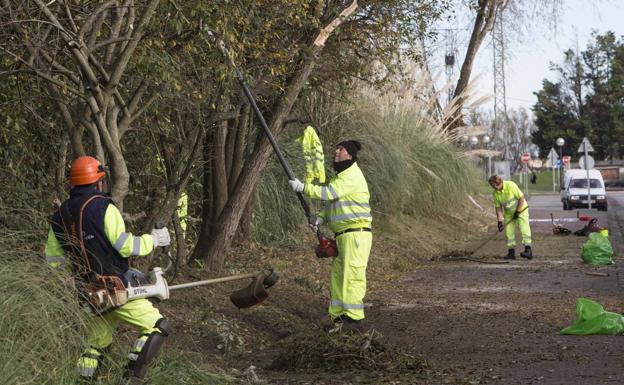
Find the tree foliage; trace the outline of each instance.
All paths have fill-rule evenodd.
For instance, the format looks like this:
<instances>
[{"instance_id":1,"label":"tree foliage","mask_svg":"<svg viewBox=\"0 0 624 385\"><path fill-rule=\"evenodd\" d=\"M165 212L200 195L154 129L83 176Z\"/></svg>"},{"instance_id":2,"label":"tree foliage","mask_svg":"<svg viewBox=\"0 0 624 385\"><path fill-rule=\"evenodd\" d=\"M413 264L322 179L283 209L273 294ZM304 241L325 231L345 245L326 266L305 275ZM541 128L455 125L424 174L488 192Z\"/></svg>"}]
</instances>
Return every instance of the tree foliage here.
<instances>
[{"instance_id":1,"label":"tree foliage","mask_svg":"<svg viewBox=\"0 0 624 385\"><path fill-rule=\"evenodd\" d=\"M236 81L233 69L217 48L216 39L224 41L236 65L241 69L269 126L278 138L294 122L307 122L310 118L305 96L313 91L338 99L357 79L380 87L389 75L402 70L402 58L416 58L415 40L448 7L447 0L373 0L356 3L356 12L345 18L338 16L355 2L286 0L245 2L137 1L130 0L80 1L0 0L0 53L0 104L7 119L0 136L11 147L0 152L1 159L10 163L6 176L36 181L36 190L55 193L44 197L47 208L53 198L62 200L68 163L77 155L92 154L111 167L114 200L122 207L130 226L147 230L157 221L173 222L178 234L178 248L184 248L184 240L196 243L192 258L205 260L212 268L220 269L227 249L239 231L239 223L248 224L253 211L253 197L271 150ZM196 218L185 235L174 219L179 197L184 193L189 194L189 213ZM320 32L337 20L339 27L326 33L324 44L316 44Z\"/></svg>"},{"instance_id":2,"label":"tree foliage","mask_svg":"<svg viewBox=\"0 0 624 385\"><path fill-rule=\"evenodd\" d=\"M607 159L621 158L624 130L624 40L618 39L611 31L601 35L594 33L592 41L585 50L578 54L571 50L565 51L563 64L552 66L559 78L556 82L544 80L540 91L536 92L538 102L533 106L538 130L534 135L534 143L538 145L542 153L547 153L559 136L566 140L565 154L570 155L574 154L583 137L588 137L594 148L598 159Z\"/></svg>"}]
</instances>

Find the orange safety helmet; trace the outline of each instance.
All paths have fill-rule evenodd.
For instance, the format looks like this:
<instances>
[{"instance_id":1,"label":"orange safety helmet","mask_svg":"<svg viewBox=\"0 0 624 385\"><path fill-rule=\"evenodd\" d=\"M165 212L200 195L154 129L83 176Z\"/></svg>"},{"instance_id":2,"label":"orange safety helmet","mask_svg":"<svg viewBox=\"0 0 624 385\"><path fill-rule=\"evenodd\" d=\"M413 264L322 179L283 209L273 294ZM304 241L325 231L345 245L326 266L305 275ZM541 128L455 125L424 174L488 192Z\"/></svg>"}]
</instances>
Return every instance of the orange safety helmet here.
<instances>
[{"instance_id":1,"label":"orange safety helmet","mask_svg":"<svg viewBox=\"0 0 624 385\"><path fill-rule=\"evenodd\" d=\"M95 183L101 179L106 175L105 169L98 160L90 156L81 156L74 160L71 167L69 175L69 183L73 186L89 185Z\"/></svg>"}]
</instances>

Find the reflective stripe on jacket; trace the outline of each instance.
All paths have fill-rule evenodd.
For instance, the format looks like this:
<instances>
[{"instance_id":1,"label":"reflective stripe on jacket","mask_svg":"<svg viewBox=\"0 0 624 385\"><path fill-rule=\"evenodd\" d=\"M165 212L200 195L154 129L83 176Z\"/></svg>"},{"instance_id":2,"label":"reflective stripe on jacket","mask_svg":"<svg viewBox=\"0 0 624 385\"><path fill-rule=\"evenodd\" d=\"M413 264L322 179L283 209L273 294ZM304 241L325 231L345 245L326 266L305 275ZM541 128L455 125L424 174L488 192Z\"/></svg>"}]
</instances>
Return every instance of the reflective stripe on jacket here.
<instances>
[{"instance_id":1,"label":"reflective stripe on jacket","mask_svg":"<svg viewBox=\"0 0 624 385\"><path fill-rule=\"evenodd\" d=\"M503 181L503 187L502 191L493 191L493 197L494 203L496 208L502 207L505 213L512 213L518 210L522 210L529 205L525 201L522 207L517 207L519 201L524 195L520 189L515 182L511 181Z\"/></svg>"},{"instance_id":2,"label":"reflective stripe on jacket","mask_svg":"<svg viewBox=\"0 0 624 385\"><path fill-rule=\"evenodd\" d=\"M353 163L350 167L343 171L333 178L332 178L327 186L320 186L309 183L305 184L304 192L309 198L324 200L327 204L319 214L335 233L351 228L366 227L370 227L372 220L371 212L369 202L370 197L366 180L357 163Z\"/></svg>"}]
</instances>

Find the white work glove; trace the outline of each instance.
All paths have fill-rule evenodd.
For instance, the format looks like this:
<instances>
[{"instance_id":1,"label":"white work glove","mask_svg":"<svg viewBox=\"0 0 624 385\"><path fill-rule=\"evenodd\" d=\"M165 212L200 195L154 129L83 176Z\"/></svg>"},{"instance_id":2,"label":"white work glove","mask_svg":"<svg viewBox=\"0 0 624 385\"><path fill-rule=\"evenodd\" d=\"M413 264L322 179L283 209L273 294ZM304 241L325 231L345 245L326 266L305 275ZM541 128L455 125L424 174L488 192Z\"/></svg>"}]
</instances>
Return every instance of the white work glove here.
<instances>
[{"instance_id":1,"label":"white work glove","mask_svg":"<svg viewBox=\"0 0 624 385\"><path fill-rule=\"evenodd\" d=\"M162 247L169 246L171 242L171 240L170 235L167 228L165 227L164 227L160 229L153 229L151 233L151 235L154 241L154 247Z\"/></svg>"},{"instance_id":2,"label":"white work glove","mask_svg":"<svg viewBox=\"0 0 624 385\"><path fill-rule=\"evenodd\" d=\"M299 193L303 192L304 188L305 185L299 180L295 178L296 179L289 180L288 182L289 186L294 192Z\"/></svg>"}]
</instances>

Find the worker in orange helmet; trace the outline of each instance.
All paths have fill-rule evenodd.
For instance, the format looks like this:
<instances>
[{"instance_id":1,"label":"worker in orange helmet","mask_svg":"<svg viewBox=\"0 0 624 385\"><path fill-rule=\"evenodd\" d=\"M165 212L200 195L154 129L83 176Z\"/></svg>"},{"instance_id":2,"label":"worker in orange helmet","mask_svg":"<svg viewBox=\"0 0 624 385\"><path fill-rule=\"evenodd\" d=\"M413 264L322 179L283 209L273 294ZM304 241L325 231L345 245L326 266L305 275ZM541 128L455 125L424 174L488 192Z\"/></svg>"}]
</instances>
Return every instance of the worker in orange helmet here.
<instances>
[{"instance_id":1,"label":"worker in orange helmet","mask_svg":"<svg viewBox=\"0 0 624 385\"><path fill-rule=\"evenodd\" d=\"M97 159L89 156L81 156L73 161L69 174L70 196L52 216L45 251L47 262L54 267L70 267L81 300L95 315L87 322L89 347L80 358L77 364L82 383L93 383L105 351L111 345L113 332L120 321L139 329L140 334L131 351L123 384L142 384L148 366L171 331L170 324L151 303L148 299L138 299L116 304L106 310L92 303L90 293L102 286L104 282L117 284L123 291L134 278L128 263L128 257L149 255L155 247L170 245L170 237L167 228L155 229L149 234L136 236L127 231L120 212L109 198L102 192L107 181L107 171Z\"/></svg>"}]
</instances>

